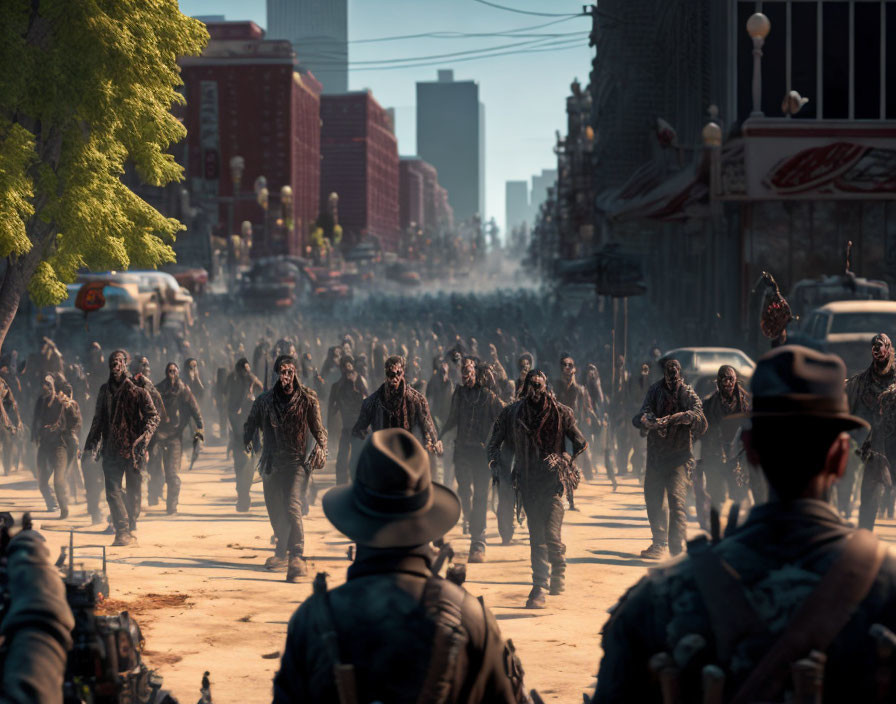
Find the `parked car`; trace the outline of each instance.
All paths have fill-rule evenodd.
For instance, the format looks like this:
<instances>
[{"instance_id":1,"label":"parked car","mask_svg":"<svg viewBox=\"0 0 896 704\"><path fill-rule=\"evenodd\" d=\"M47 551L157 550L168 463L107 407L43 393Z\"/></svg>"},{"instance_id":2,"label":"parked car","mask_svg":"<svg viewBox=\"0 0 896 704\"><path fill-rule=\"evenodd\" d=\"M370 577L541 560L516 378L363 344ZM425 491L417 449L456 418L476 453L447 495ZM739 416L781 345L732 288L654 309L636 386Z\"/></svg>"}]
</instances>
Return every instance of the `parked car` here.
<instances>
[{"instance_id":1,"label":"parked car","mask_svg":"<svg viewBox=\"0 0 896 704\"><path fill-rule=\"evenodd\" d=\"M292 306L299 300L301 287L305 285L304 275L297 265L283 258L269 257L256 260L248 270L241 273L237 286L238 297L245 307L252 310L286 308Z\"/></svg>"},{"instance_id":2,"label":"parked car","mask_svg":"<svg viewBox=\"0 0 896 704\"><path fill-rule=\"evenodd\" d=\"M89 340L98 340L103 346L118 347L143 341L158 334L161 328L161 312L158 306L139 291L137 284L133 282L110 281L102 289L105 305L98 310L87 314L74 306L82 283L68 284L68 298L55 306L55 322L54 337L64 348L82 350Z\"/></svg>"},{"instance_id":3,"label":"parked car","mask_svg":"<svg viewBox=\"0 0 896 704\"><path fill-rule=\"evenodd\" d=\"M162 303L158 293L141 287L139 278L135 274L118 272L91 272L78 275L76 283L71 286L79 286L89 281L102 281L108 284L103 290L106 304L98 313L104 312L103 317L111 316L141 330L149 337L156 335L161 327L163 315ZM83 316L83 313L74 307L74 298L70 298L70 310ZM57 313L61 314L63 311L57 306Z\"/></svg>"},{"instance_id":4,"label":"parked car","mask_svg":"<svg viewBox=\"0 0 896 704\"><path fill-rule=\"evenodd\" d=\"M787 300L795 316L802 320L797 322L801 329L805 330L805 317L816 309L830 302L852 300L889 300L889 288L886 282L858 277L850 270L843 274L822 277L817 279L804 279L797 282L790 291Z\"/></svg>"},{"instance_id":5,"label":"parked car","mask_svg":"<svg viewBox=\"0 0 896 704\"><path fill-rule=\"evenodd\" d=\"M746 388L757 364L743 351L735 348L716 347L687 347L670 350L661 359L677 359L681 364L683 377L694 389L697 394L702 398L716 391L716 381L719 368L723 365L730 365L736 370L740 381Z\"/></svg>"},{"instance_id":6,"label":"parked car","mask_svg":"<svg viewBox=\"0 0 896 704\"><path fill-rule=\"evenodd\" d=\"M852 375L861 371L869 366L871 340L877 333L885 333L892 338L896 338L896 301L859 301L849 300L829 303L813 311L807 318L801 329L804 334L822 343L826 350L840 356L846 365L848 374Z\"/></svg>"}]
</instances>

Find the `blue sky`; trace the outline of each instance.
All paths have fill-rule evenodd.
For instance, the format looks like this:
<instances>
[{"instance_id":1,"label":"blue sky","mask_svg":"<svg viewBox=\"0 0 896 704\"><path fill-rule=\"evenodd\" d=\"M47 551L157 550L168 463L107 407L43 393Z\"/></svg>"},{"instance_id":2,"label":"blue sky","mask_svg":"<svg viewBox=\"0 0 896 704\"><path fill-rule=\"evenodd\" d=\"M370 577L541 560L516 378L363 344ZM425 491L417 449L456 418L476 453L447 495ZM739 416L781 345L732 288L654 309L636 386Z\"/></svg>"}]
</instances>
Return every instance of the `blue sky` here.
<instances>
[{"instance_id":1,"label":"blue sky","mask_svg":"<svg viewBox=\"0 0 896 704\"><path fill-rule=\"evenodd\" d=\"M370 89L382 106L396 108L396 130L401 156L416 153L415 106L415 83L421 80L435 80L437 68L453 68L456 80L477 80L486 112L486 217L494 216L504 232L504 185L507 180L528 180L543 168L555 168L555 130L565 133L565 101L571 81L577 77L584 87L588 80L593 52L586 44L591 18L571 18L525 15L486 6L471 0L349 0L349 40L355 40L438 31L476 33L508 31L562 20L550 26L531 30L530 34L579 32L556 39L573 45L569 48L535 53L514 54L452 64L450 58L435 66L349 72L350 90ZM437 39L425 38L349 45L349 62L424 56L494 47L529 40L503 37ZM180 9L188 15L224 14L228 20L251 19L264 28L266 24L266 0L180 0ZM579 13L584 0L493 0L498 4L529 11L551 13Z\"/></svg>"}]
</instances>

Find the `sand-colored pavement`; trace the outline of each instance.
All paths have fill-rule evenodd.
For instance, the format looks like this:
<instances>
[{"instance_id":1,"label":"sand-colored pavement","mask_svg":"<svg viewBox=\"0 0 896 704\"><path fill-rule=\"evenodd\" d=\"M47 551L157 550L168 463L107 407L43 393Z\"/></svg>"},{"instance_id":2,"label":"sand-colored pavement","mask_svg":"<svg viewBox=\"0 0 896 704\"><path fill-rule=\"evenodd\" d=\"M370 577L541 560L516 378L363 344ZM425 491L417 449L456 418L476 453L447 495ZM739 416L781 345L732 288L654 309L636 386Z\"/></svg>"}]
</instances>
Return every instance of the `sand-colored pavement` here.
<instances>
[{"instance_id":1,"label":"sand-colored pavement","mask_svg":"<svg viewBox=\"0 0 896 704\"><path fill-rule=\"evenodd\" d=\"M278 667L289 617L311 591L311 580L317 571L328 571L331 587L345 580L349 541L334 530L316 502L305 522L309 577L299 584L285 583L285 573L269 573L262 564L272 553L271 534L259 483L253 486L251 513L241 515L234 510L235 484L222 447L208 447L192 472L183 472L180 512L168 517L163 510L145 509L138 526L138 546L106 549L112 600L135 616L146 638L146 660L164 676L165 684L182 702L196 701L203 671L210 670L215 704L270 701L272 676ZM548 608L536 612L523 608L531 582L528 540L525 527L518 528L512 545L501 547L494 515L489 513L487 562L468 566L466 588L475 595L482 595L498 620L504 636L513 640L525 668L527 686L537 688L546 701L580 702L582 692L593 692L600 655L599 633L612 603L652 565L637 556L650 540L641 487L636 479L624 479L614 494L605 478L581 485L576 497L579 511L566 513L563 534L569 563L566 594L548 598ZM0 479L0 507L17 515L29 509L56 556L73 528L77 555L99 554L82 546L110 545L113 538L90 526L84 503L75 504L70 519L61 522L46 512L31 473L22 471ZM468 544L458 527L447 536L458 552L457 561L465 561ZM896 523L883 520L879 532L889 540L896 538ZM320 485L332 485L332 473L319 476Z\"/></svg>"}]
</instances>

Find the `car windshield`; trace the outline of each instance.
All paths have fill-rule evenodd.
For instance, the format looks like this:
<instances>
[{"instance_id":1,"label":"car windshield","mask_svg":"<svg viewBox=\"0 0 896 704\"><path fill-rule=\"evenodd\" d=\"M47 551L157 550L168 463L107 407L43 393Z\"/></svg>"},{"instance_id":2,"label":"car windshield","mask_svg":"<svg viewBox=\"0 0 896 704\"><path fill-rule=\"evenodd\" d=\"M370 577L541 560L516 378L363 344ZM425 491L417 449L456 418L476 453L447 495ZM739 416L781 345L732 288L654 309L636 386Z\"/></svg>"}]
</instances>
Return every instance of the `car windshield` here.
<instances>
[{"instance_id":1,"label":"car windshield","mask_svg":"<svg viewBox=\"0 0 896 704\"><path fill-rule=\"evenodd\" d=\"M850 312L834 314L830 330L830 334L869 333L875 334L882 332L892 335L896 332L896 312Z\"/></svg>"},{"instance_id":2,"label":"car windshield","mask_svg":"<svg viewBox=\"0 0 896 704\"><path fill-rule=\"evenodd\" d=\"M739 369L748 368L751 366L743 357L735 353L720 351L707 352L701 351L697 353L698 366L706 366L719 367L723 365L729 365Z\"/></svg>"}]
</instances>

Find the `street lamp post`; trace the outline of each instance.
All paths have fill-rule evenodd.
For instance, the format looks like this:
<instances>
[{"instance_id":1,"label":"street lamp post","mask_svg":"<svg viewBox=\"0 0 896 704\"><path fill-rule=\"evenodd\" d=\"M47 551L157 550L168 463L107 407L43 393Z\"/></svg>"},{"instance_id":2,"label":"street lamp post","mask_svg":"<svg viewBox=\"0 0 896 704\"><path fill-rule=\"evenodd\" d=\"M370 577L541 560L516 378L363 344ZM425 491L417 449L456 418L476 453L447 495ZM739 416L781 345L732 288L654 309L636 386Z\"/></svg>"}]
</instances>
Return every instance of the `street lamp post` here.
<instances>
[{"instance_id":1,"label":"street lamp post","mask_svg":"<svg viewBox=\"0 0 896 704\"><path fill-rule=\"evenodd\" d=\"M746 25L747 34L752 38L753 48L752 107L751 117L764 117L761 104L762 82L761 70L762 49L765 39L770 32L771 24L768 18L760 12L756 12L748 19Z\"/></svg>"},{"instance_id":2,"label":"street lamp post","mask_svg":"<svg viewBox=\"0 0 896 704\"><path fill-rule=\"evenodd\" d=\"M245 167L245 161L242 156L236 155L231 158L229 163L233 187L232 195L228 203L228 220L226 237L227 241L228 263L228 288L232 292L234 288L236 276L236 254L233 241L234 229L234 217L235 203L238 198L241 180Z\"/></svg>"}]
</instances>

